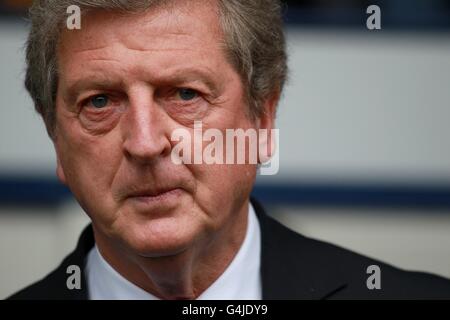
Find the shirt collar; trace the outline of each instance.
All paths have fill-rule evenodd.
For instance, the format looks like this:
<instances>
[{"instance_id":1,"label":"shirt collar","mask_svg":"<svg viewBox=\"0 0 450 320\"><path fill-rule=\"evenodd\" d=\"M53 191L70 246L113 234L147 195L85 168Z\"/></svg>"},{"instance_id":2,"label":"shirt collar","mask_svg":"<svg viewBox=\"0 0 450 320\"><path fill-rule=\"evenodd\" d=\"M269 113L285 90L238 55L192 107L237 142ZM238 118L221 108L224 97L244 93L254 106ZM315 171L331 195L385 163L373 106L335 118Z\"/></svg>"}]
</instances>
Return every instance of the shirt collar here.
<instances>
[{"instance_id":1,"label":"shirt collar","mask_svg":"<svg viewBox=\"0 0 450 320\"><path fill-rule=\"evenodd\" d=\"M261 260L261 236L259 223L253 207L249 202L248 220L246 234L243 243L232 261L219 278L196 299L200 300L247 299L258 300L262 298L262 284L260 272ZM88 254L86 267L89 298L93 300L113 299L128 300L158 300L158 298L135 285L121 275L103 258L98 250L97 246L94 246Z\"/></svg>"}]
</instances>

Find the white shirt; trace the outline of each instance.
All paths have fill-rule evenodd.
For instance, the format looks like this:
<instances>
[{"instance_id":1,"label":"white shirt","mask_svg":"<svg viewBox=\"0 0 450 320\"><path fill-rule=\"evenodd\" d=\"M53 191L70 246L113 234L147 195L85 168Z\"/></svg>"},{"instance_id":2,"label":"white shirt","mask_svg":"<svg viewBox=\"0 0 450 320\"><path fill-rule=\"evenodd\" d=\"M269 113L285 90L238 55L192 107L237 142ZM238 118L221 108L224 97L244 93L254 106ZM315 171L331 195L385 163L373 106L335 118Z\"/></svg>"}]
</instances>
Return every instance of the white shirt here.
<instances>
[{"instance_id":1,"label":"white shirt","mask_svg":"<svg viewBox=\"0 0 450 320\"><path fill-rule=\"evenodd\" d=\"M220 275L218 279L207 288L197 299L200 300L226 300L230 299L243 300L251 299L256 300L262 299L262 285L260 272L261 240L259 221L250 202L247 228L245 238L237 254L224 272ZM89 299L94 300L118 299L119 300L160 300L156 297L127 280L114 269L106 261L101 255L96 245L95 245L88 254L87 259L86 270Z\"/></svg>"}]
</instances>

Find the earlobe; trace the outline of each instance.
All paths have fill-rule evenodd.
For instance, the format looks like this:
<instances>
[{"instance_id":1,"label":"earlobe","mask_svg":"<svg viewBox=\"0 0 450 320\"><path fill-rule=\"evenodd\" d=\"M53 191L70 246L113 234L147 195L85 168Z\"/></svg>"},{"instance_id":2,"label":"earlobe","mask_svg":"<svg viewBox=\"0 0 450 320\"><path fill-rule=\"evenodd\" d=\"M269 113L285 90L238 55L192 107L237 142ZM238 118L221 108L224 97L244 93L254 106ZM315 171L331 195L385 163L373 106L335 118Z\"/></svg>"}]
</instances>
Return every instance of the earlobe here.
<instances>
[{"instance_id":1,"label":"earlobe","mask_svg":"<svg viewBox=\"0 0 450 320\"><path fill-rule=\"evenodd\" d=\"M258 163L261 164L268 162L271 158L273 156L274 144L272 133L271 129L261 129L259 130L258 139Z\"/></svg>"},{"instance_id":2,"label":"earlobe","mask_svg":"<svg viewBox=\"0 0 450 320\"><path fill-rule=\"evenodd\" d=\"M268 162L274 154L275 147L275 143L272 129L273 130L275 126L275 120L276 108L278 103L279 97L279 93L275 92L271 97L267 99L264 105L264 112L258 120L259 125L258 144L259 151L258 152L258 163L262 164Z\"/></svg>"},{"instance_id":3,"label":"earlobe","mask_svg":"<svg viewBox=\"0 0 450 320\"><path fill-rule=\"evenodd\" d=\"M66 180L67 182L64 171L60 158L58 148L57 139L56 141L56 136L53 136L52 141L56 156L56 166L57 164L56 170L56 174L60 182L67 185Z\"/></svg>"},{"instance_id":4,"label":"earlobe","mask_svg":"<svg viewBox=\"0 0 450 320\"><path fill-rule=\"evenodd\" d=\"M280 97L280 93L277 91L273 93L265 100L263 108L264 112L261 115L258 120L260 130L261 129L266 129L270 130L274 128L275 123L276 111L278 103Z\"/></svg>"},{"instance_id":5,"label":"earlobe","mask_svg":"<svg viewBox=\"0 0 450 320\"><path fill-rule=\"evenodd\" d=\"M61 164L61 162L58 156L57 157L57 167L56 172L57 176L61 183L66 184L66 179L63 168Z\"/></svg>"}]
</instances>

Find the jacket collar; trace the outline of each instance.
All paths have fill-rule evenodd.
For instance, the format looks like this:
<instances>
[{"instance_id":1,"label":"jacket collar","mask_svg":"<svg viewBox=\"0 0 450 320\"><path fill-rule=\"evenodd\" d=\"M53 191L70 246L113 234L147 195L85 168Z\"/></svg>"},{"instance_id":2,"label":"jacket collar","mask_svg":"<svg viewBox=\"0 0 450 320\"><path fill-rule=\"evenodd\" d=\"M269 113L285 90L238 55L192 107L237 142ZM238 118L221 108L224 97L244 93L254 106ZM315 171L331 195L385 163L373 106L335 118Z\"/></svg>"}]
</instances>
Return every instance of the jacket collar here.
<instances>
[{"instance_id":1,"label":"jacket collar","mask_svg":"<svg viewBox=\"0 0 450 320\"><path fill-rule=\"evenodd\" d=\"M345 288L347 283L343 279L343 273L337 266L331 265L327 260L325 254L321 254L321 247L317 241L309 239L288 229L267 215L259 202L252 198L251 200L257 214L261 229L261 264L263 299L292 299L311 300L324 299Z\"/></svg>"}]
</instances>

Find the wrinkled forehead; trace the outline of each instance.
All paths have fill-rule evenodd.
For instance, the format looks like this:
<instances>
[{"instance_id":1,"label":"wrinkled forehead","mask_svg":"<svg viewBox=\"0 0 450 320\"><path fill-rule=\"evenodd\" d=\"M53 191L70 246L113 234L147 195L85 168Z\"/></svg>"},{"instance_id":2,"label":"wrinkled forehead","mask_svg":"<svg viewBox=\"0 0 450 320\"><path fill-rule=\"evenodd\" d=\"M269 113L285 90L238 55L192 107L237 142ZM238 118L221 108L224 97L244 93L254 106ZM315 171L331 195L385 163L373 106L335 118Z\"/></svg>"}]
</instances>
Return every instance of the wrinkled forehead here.
<instances>
[{"instance_id":1,"label":"wrinkled forehead","mask_svg":"<svg viewBox=\"0 0 450 320\"><path fill-rule=\"evenodd\" d=\"M193 48L207 43L222 46L223 42L222 32L220 27L218 7L216 1L171 1L162 5L158 5L136 12L100 9L82 9L81 30L71 30L63 27L59 38L58 49L59 54L69 47L72 52L104 47L116 41L121 41L130 48L141 50L164 48L164 41L169 47L174 38L191 38L187 41L181 42Z\"/></svg>"},{"instance_id":2,"label":"wrinkled forehead","mask_svg":"<svg viewBox=\"0 0 450 320\"><path fill-rule=\"evenodd\" d=\"M223 44L218 14L214 2L187 1L181 6L166 6L152 8L144 12L134 13L98 9L90 11L83 16L80 30L65 30L58 46L58 60L59 84L66 87L80 78L90 77L94 74L103 74L107 77L121 78L139 74L147 79L152 79L157 74L159 79L166 73L179 73L180 69L195 68L199 71L222 70L225 64L229 64L223 49Z\"/></svg>"}]
</instances>

